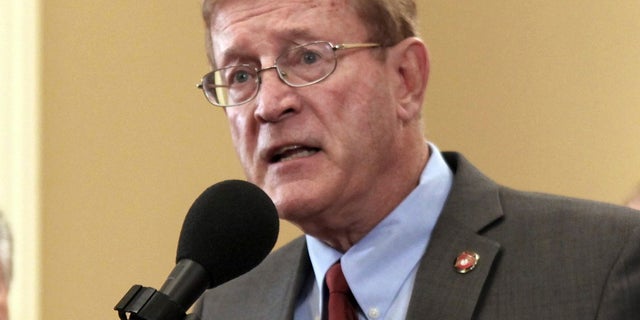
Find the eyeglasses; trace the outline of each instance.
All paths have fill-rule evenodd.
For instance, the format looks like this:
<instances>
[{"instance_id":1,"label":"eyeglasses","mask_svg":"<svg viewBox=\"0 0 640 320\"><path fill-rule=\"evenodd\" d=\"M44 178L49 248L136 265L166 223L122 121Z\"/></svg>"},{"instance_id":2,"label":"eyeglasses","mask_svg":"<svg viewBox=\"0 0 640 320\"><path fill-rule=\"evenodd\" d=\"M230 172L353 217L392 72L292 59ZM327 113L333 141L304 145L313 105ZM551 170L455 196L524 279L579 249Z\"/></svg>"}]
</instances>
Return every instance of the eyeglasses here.
<instances>
[{"instance_id":1,"label":"eyeglasses","mask_svg":"<svg viewBox=\"0 0 640 320\"><path fill-rule=\"evenodd\" d=\"M234 65L214 70L203 77L197 88L202 89L208 101L215 106L222 107L230 107L244 104L255 98L262 82L260 74L265 71L275 69L280 79L286 84L292 87L302 87L312 85L322 81L332 74L337 65L336 51L347 49L380 47L378 43L347 43L335 45L325 41L317 41L292 47L287 50L275 59L274 65L261 69L252 64L246 64Z\"/></svg>"}]
</instances>

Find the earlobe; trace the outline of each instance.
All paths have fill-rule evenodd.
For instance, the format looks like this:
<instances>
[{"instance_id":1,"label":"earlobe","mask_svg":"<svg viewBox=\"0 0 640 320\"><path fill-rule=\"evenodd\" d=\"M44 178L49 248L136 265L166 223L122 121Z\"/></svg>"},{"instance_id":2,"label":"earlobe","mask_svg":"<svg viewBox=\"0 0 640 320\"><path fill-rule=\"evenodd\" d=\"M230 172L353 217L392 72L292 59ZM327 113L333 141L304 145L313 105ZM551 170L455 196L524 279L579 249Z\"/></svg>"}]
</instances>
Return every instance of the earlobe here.
<instances>
[{"instance_id":1,"label":"earlobe","mask_svg":"<svg viewBox=\"0 0 640 320\"><path fill-rule=\"evenodd\" d=\"M400 118L405 121L419 118L426 90L429 72L429 58L427 49L424 43L418 38L407 38L392 48L391 58L395 61L394 65L395 71L398 81L395 93L396 94L398 113Z\"/></svg>"}]
</instances>

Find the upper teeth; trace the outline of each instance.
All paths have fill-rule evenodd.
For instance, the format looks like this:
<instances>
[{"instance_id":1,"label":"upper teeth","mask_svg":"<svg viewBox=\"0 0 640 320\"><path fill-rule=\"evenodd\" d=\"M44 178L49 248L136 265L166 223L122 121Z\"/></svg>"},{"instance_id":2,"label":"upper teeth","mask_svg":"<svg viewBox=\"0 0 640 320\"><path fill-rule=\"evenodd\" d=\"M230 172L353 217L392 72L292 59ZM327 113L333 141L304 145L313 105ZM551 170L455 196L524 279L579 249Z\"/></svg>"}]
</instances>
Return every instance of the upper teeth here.
<instances>
[{"instance_id":1,"label":"upper teeth","mask_svg":"<svg viewBox=\"0 0 640 320\"><path fill-rule=\"evenodd\" d=\"M290 160L309 156L316 153L317 150L300 146L290 146L282 149L277 153L277 160L282 161Z\"/></svg>"}]
</instances>

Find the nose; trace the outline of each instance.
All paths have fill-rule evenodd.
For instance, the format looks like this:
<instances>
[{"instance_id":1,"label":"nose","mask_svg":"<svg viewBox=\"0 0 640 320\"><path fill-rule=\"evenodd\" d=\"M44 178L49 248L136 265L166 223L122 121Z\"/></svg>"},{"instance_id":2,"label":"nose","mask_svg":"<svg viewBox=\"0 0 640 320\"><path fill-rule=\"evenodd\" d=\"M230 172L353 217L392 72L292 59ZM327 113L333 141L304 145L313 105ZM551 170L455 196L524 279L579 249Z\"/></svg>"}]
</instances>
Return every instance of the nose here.
<instances>
[{"instance_id":1,"label":"nose","mask_svg":"<svg viewBox=\"0 0 640 320\"><path fill-rule=\"evenodd\" d=\"M288 85L279 77L277 68L274 66L259 70L260 78L260 87L256 97L256 108L253 115L260 121L265 123L281 121L299 112L300 108L300 102L299 97L296 93L296 89ZM263 72L273 69L276 72Z\"/></svg>"}]
</instances>

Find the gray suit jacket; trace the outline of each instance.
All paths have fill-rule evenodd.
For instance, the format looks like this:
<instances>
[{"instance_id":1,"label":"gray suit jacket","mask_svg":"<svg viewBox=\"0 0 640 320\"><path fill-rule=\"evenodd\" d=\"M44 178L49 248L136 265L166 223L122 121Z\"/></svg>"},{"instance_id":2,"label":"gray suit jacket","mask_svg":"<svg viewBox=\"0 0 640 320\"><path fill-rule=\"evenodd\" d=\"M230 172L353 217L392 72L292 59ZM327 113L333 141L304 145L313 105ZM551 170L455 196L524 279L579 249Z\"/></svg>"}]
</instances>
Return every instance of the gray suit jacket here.
<instances>
[{"instance_id":1,"label":"gray suit jacket","mask_svg":"<svg viewBox=\"0 0 640 320\"><path fill-rule=\"evenodd\" d=\"M599 319L603 320L640 319L640 212L611 205L548 195L516 191L496 184L483 175L461 156L454 153L445 153L445 158L455 175L452 189L419 268L408 312L407 319L544 319ZM246 275L205 293L197 305L196 312L204 320L242 320L247 319L292 320L297 295L312 269L304 240L302 236L273 253L260 265ZM455 258L466 249L480 254L477 268L466 274L458 274L453 266Z\"/></svg>"}]
</instances>

